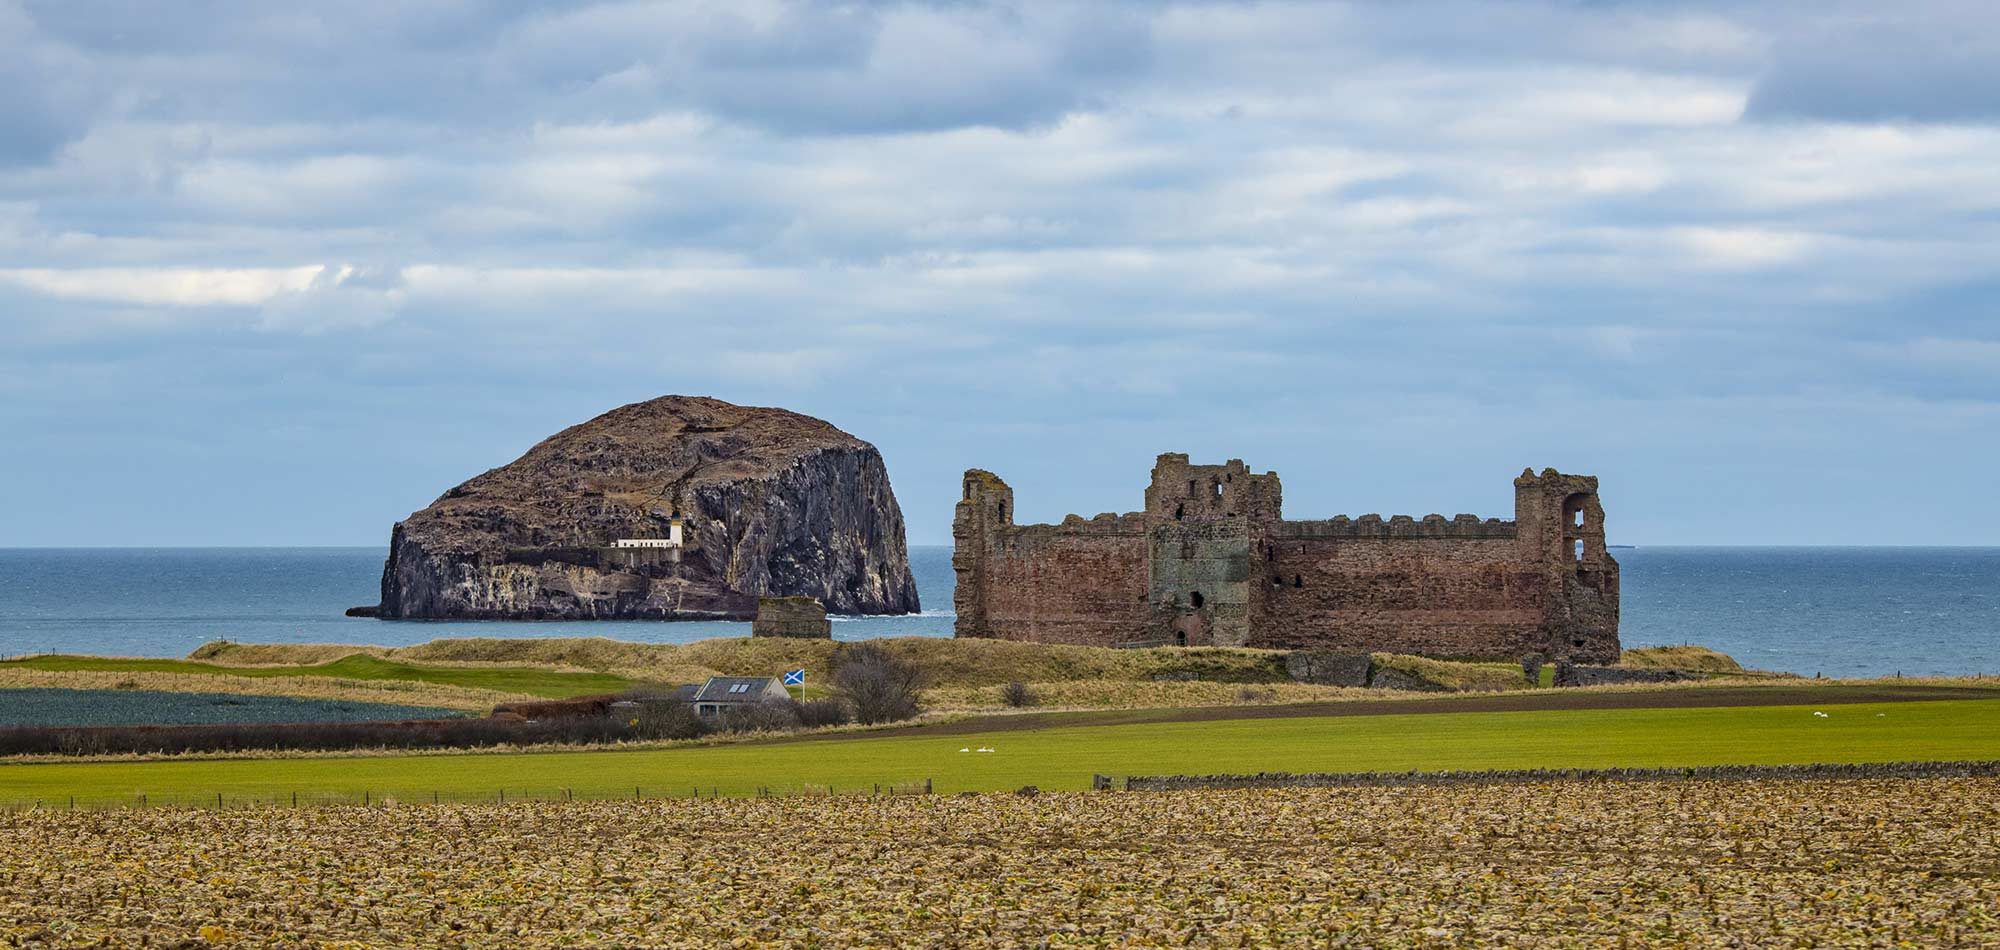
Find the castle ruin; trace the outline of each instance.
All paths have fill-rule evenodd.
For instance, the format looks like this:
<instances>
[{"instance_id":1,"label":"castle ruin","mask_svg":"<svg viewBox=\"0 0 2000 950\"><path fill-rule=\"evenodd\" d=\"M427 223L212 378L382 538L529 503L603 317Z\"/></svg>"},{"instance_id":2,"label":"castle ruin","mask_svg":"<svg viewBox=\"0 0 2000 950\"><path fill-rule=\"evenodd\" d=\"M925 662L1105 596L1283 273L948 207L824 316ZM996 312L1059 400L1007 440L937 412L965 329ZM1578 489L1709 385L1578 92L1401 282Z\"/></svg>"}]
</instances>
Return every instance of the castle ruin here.
<instances>
[{"instance_id":1,"label":"castle ruin","mask_svg":"<svg viewBox=\"0 0 2000 950\"><path fill-rule=\"evenodd\" d=\"M1194 465L1184 453L1158 456L1142 512L1066 518L1061 524L1016 525L1011 488L989 471L969 470L954 518L957 636L1102 646L1173 645L1400 652L1462 658L1515 659L1531 654L1604 664L1618 660L1618 564L1607 552L1596 477L1526 470L1515 481L1515 520L1365 515L1318 521L1283 520L1279 476L1253 473L1238 459L1222 465Z\"/></svg>"}]
</instances>

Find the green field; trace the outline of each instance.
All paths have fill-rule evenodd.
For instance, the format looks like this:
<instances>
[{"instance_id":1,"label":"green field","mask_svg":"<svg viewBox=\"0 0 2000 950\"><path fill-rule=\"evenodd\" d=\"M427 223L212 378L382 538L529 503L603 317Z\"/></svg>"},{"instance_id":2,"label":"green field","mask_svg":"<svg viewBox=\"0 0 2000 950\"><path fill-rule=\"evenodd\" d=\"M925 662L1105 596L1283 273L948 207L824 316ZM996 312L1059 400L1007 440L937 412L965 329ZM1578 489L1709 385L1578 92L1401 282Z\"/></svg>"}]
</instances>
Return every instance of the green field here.
<instances>
[{"instance_id":1,"label":"green field","mask_svg":"<svg viewBox=\"0 0 2000 950\"><path fill-rule=\"evenodd\" d=\"M1007 731L955 736L878 736L627 751L0 765L0 802L64 801L72 795L84 802L209 801L219 792L232 799L286 799L291 793L428 799L433 791L457 798L549 797L568 787L580 797L629 797L636 785L648 795L688 795L695 786L733 796L813 785L849 790L932 779L936 791L1086 788L1092 775L1643 766L2000 759L2000 700L1827 705L1822 719L1808 706L1463 713L1180 722Z\"/></svg>"},{"instance_id":2,"label":"green field","mask_svg":"<svg viewBox=\"0 0 2000 950\"><path fill-rule=\"evenodd\" d=\"M608 673L546 670L526 667L428 666L396 662L356 653L324 664L284 666L229 666L189 660L50 655L0 662L0 669L17 668L53 671L93 671L219 675L258 678L313 676L369 681L402 680L558 698L618 692L636 685L634 680Z\"/></svg>"}]
</instances>

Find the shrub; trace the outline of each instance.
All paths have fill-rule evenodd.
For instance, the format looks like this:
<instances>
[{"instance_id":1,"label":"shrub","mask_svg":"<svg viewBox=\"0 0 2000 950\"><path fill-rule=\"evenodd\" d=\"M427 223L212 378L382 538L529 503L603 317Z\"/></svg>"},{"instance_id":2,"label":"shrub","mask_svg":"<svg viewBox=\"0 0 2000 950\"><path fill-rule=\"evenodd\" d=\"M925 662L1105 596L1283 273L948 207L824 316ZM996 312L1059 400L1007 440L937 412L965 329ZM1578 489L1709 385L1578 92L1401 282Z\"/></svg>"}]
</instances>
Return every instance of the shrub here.
<instances>
[{"instance_id":1,"label":"shrub","mask_svg":"<svg viewBox=\"0 0 2000 950\"><path fill-rule=\"evenodd\" d=\"M874 724L912 719L919 711L918 698L925 681L921 669L876 643L844 644L834 655L833 685L853 708L856 717L862 724Z\"/></svg>"},{"instance_id":2,"label":"shrub","mask_svg":"<svg viewBox=\"0 0 2000 950\"><path fill-rule=\"evenodd\" d=\"M836 698L828 698L802 702L797 704L798 720L801 727L812 728L828 726L844 725L853 721L853 715L846 703Z\"/></svg>"},{"instance_id":3,"label":"shrub","mask_svg":"<svg viewBox=\"0 0 2000 950\"><path fill-rule=\"evenodd\" d=\"M786 732L796 730L801 724L796 702L788 700L734 706L724 709L721 716L721 727L724 731L737 732Z\"/></svg>"},{"instance_id":4,"label":"shrub","mask_svg":"<svg viewBox=\"0 0 2000 950\"><path fill-rule=\"evenodd\" d=\"M1023 682L1016 681L1009 683L1002 688L1001 695L1003 701L1008 707L1020 708L1034 705L1035 698L1027 686Z\"/></svg>"},{"instance_id":5,"label":"shrub","mask_svg":"<svg viewBox=\"0 0 2000 950\"><path fill-rule=\"evenodd\" d=\"M712 730L712 726L695 713L689 703L670 701L642 702L636 716L632 717L632 728L636 737L650 739L693 739L704 735Z\"/></svg>"}]
</instances>

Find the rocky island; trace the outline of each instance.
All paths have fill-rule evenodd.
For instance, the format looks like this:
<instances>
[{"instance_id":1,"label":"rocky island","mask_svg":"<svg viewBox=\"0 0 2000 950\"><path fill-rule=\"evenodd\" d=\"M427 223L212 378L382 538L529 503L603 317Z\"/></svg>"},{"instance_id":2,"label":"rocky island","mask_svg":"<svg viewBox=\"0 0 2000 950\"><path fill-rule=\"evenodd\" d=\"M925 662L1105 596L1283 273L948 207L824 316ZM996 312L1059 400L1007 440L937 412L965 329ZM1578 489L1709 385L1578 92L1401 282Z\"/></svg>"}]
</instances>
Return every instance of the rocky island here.
<instances>
[{"instance_id":1,"label":"rocky island","mask_svg":"<svg viewBox=\"0 0 2000 950\"><path fill-rule=\"evenodd\" d=\"M453 488L394 527L375 616L392 619L751 619L761 596L811 596L837 614L903 614L920 609L907 557L904 521L876 448L822 420L779 409L739 406L706 397L667 396L613 410L548 438L514 461Z\"/></svg>"}]
</instances>

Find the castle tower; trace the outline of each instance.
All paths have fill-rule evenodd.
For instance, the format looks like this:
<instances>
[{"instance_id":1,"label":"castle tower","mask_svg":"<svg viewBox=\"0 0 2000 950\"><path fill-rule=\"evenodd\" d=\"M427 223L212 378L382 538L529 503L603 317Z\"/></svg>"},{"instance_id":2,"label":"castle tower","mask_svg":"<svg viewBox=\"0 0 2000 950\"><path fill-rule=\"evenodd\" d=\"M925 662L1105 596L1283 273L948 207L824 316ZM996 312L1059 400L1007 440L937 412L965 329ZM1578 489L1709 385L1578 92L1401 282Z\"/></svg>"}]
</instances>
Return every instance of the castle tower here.
<instances>
[{"instance_id":1,"label":"castle tower","mask_svg":"<svg viewBox=\"0 0 2000 950\"><path fill-rule=\"evenodd\" d=\"M1263 528L1281 519L1282 489L1276 473L1253 474L1239 458L1220 465L1193 465L1186 454L1169 453L1158 456L1145 495L1146 515L1150 524L1147 560L1149 599L1154 614L1148 630L1151 639L1180 646L1245 646L1253 634L1250 625L1260 591L1250 580L1253 547Z\"/></svg>"},{"instance_id":2,"label":"castle tower","mask_svg":"<svg viewBox=\"0 0 2000 950\"><path fill-rule=\"evenodd\" d=\"M1185 453L1165 453L1157 457L1150 484L1145 491L1145 509L1148 515L1159 519L1186 520L1220 517L1232 517L1263 521L1281 519L1282 489L1277 473L1252 474L1241 459L1232 459L1221 465L1193 465Z\"/></svg>"},{"instance_id":3,"label":"castle tower","mask_svg":"<svg viewBox=\"0 0 2000 950\"><path fill-rule=\"evenodd\" d=\"M1603 509L1598 493L1598 479L1593 476L1565 475L1549 467L1538 475L1528 468L1515 480L1517 536L1524 560L1539 565L1550 590L1548 617L1543 629L1549 638L1548 654L1593 662L1615 662L1618 657L1618 564L1607 551Z\"/></svg>"},{"instance_id":4,"label":"castle tower","mask_svg":"<svg viewBox=\"0 0 2000 950\"><path fill-rule=\"evenodd\" d=\"M985 593L986 566L992 556L997 537L1003 529L1013 524L1013 491L997 474L973 468L964 474L961 499L955 507L953 527L954 549L952 561L956 579L954 598L957 636L988 636Z\"/></svg>"}]
</instances>

